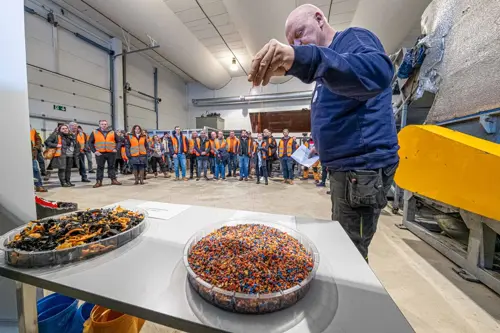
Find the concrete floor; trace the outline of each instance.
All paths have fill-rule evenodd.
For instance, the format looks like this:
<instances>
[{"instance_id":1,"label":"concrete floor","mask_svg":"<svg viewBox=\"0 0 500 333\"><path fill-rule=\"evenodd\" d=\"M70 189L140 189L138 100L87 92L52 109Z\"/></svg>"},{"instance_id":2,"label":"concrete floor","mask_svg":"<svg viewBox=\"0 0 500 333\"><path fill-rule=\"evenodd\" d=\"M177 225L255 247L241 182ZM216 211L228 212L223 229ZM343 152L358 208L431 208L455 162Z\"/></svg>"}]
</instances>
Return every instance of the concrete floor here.
<instances>
[{"instance_id":1,"label":"concrete floor","mask_svg":"<svg viewBox=\"0 0 500 333\"><path fill-rule=\"evenodd\" d=\"M453 264L439 253L408 231L397 229L394 224L401 223L401 216L394 215L387 210L380 217L378 231L375 236L370 249L370 266L416 331L424 333L500 332L500 297L481 284L470 283L462 279L452 271ZM77 183L78 177L74 174L76 188L58 188L54 175L48 184L49 192L41 196L50 199L77 202L80 208L95 208L130 198L184 204L188 204L273 213L306 216L324 219L330 219L331 202L325 188L316 188L312 180L306 181L296 181L295 185L285 185L278 182L271 182L268 186L255 184L251 182L240 182L234 179L224 182L202 181L176 182L170 179L148 179L145 186L133 186L132 176L121 176L122 186L105 186L99 189L93 189L91 184ZM179 332L153 323L146 323L142 333L163 332ZM103 182L108 185L109 180Z\"/></svg>"}]
</instances>

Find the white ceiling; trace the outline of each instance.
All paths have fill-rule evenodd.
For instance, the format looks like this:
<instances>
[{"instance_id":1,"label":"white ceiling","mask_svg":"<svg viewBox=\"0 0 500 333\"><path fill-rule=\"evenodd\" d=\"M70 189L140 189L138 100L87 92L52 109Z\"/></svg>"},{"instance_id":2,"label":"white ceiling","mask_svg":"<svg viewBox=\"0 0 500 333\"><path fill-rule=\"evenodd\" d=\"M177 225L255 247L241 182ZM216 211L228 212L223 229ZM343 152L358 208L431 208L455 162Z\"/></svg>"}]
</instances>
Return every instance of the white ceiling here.
<instances>
[{"instance_id":1,"label":"white ceiling","mask_svg":"<svg viewBox=\"0 0 500 333\"><path fill-rule=\"evenodd\" d=\"M243 76L245 73L241 67L236 71L231 71L230 66L234 56L247 72L251 61L251 57L244 42L230 16L222 0L197 0L173 0L164 0L169 7L177 16L191 31L214 55L233 77ZM295 7L307 3L313 4L317 6L327 15L329 14L329 23L337 30L343 30L349 26L356 10L359 0L295 0ZM284 1L282 0L268 0L271 1Z\"/></svg>"},{"instance_id":2,"label":"white ceiling","mask_svg":"<svg viewBox=\"0 0 500 333\"><path fill-rule=\"evenodd\" d=\"M223 67L234 77L246 75L240 66L237 71L231 71L230 67L234 54L243 67L247 70L251 59L242 39L230 17L226 9L222 0L182 0L164 0L170 8L177 16L220 62Z\"/></svg>"},{"instance_id":3,"label":"white ceiling","mask_svg":"<svg viewBox=\"0 0 500 333\"><path fill-rule=\"evenodd\" d=\"M324 12L333 28L338 31L348 28L354 22L358 26L364 26L363 22L369 22L367 28L377 31L378 27L385 26L385 30L398 29L401 35L395 45L407 47L412 46L416 38L420 34L419 21L420 13L413 13L415 20L408 22L407 27L395 26L391 22L395 19L403 20L396 12L388 13L370 0L224 0L161 0L170 10L188 30L209 52L231 77L244 76L249 67L253 53L270 38L284 39L284 21L289 12L298 6L307 3L315 4ZM190 68L184 68L178 60L169 59L168 52L187 52L179 40L171 41L181 45L176 48L169 47L163 51L149 51L144 53L162 65L176 73L187 81L200 80L198 75L204 76L201 72L194 76L186 74ZM69 5L107 30L112 35L123 39L122 25L115 24L80 0L51 0L57 3ZM130 31L135 37L128 35L132 49L143 48L149 41L142 35L134 31ZM230 70L233 55L241 65L236 72ZM405 3L411 3L417 0L398 0L393 7L405 8ZM165 35L164 29L150 32L153 37ZM390 3L396 0L375 0L390 7ZM267 11L253 8L259 1ZM85 0L94 3L103 3L109 0ZM128 23L130 18L123 18L123 22ZM424 3L431 0L418 0ZM199 56L200 62L205 58ZM228 14L228 7L232 15ZM408 31L408 36L403 38Z\"/></svg>"}]
</instances>

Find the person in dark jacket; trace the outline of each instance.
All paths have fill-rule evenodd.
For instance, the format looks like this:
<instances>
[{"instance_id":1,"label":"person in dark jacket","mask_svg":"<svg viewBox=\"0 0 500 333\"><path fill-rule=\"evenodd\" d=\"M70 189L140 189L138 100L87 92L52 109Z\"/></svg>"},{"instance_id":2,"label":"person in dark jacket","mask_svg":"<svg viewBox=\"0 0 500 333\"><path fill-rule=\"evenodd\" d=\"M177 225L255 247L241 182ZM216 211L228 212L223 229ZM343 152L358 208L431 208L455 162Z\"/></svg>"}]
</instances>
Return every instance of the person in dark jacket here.
<instances>
[{"instance_id":1,"label":"person in dark jacket","mask_svg":"<svg viewBox=\"0 0 500 333\"><path fill-rule=\"evenodd\" d=\"M122 153L122 149L125 145L125 135L124 137L125 132L121 130L117 130L116 133L117 138L119 138L117 141L117 148L115 164L115 171L116 173L120 172L122 174L124 173L125 165L125 161L123 158Z\"/></svg>"},{"instance_id":2,"label":"person in dark jacket","mask_svg":"<svg viewBox=\"0 0 500 333\"><path fill-rule=\"evenodd\" d=\"M199 173L196 180L199 180L199 175L203 170L204 179L209 180L207 175L208 161L211 148L210 142L207 136L205 131L202 130L200 133L200 139L194 141L194 151L197 156L197 160L198 170Z\"/></svg>"},{"instance_id":3,"label":"person in dark jacket","mask_svg":"<svg viewBox=\"0 0 500 333\"><path fill-rule=\"evenodd\" d=\"M246 130L242 130L241 133L241 138L240 136L237 152L239 159L240 176L239 181L243 180L248 181L249 161L253 154L253 146L251 138L249 138Z\"/></svg>"},{"instance_id":4,"label":"person in dark jacket","mask_svg":"<svg viewBox=\"0 0 500 333\"><path fill-rule=\"evenodd\" d=\"M65 124L59 127L59 131L52 134L49 137L45 142L46 147L57 149L52 160L52 166L58 169L58 176L62 187L71 187L76 185L71 183L71 170L75 159L77 159L80 152L80 147L74 135L70 131L68 125Z\"/></svg>"},{"instance_id":5,"label":"person in dark jacket","mask_svg":"<svg viewBox=\"0 0 500 333\"><path fill-rule=\"evenodd\" d=\"M147 141L147 137L144 133L139 125L134 125L132 128L131 134L128 135L125 142L126 150L126 154L132 166L135 179L135 185L139 184L144 185L145 174L148 164L148 155L149 145Z\"/></svg>"},{"instance_id":6,"label":"person in dark jacket","mask_svg":"<svg viewBox=\"0 0 500 333\"><path fill-rule=\"evenodd\" d=\"M305 83L316 82L311 105L311 124L315 149L319 154L322 166L329 169L332 206L332 219L338 220L364 258L368 261L368 247L374 235L381 210L387 203L386 196L392 183L399 160L397 152L399 148L392 108L392 96L391 83L394 72L393 66L380 41L373 33L365 29L352 27L342 31L335 31L329 24L323 12L313 5L303 5L296 8L289 16L286 22L285 33L290 46L272 39L253 59L248 79L255 86L266 85L272 76L293 75Z\"/></svg>"},{"instance_id":7,"label":"person in dark jacket","mask_svg":"<svg viewBox=\"0 0 500 333\"><path fill-rule=\"evenodd\" d=\"M268 141L263 139L263 135L259 133L257 136L256 145L256 151L255 155L256 161L256 170L257 184L260 184L260 178L264 176L265 185L268 185L268 176L267 165L266 161L268 158L269 149L268 148Z\"/></svg>"},{"instance_id":8,"label":"person in dark jacket","mask_svg":"<svg viewBox=\"0 0 500 333\"><path fill-rule=\"evenodd\" d=\"M164 178L168 178L172 177L167 173L167 167L164 161L165 149L163 142L157 134L152 137L152 141L149 146L149 153L153 171L155 179L158 175L158 166L160 167L160 171L164 174Z\"/></svg>"},{"instance_id":9,"label":"person in dark jacket","mask_svg":"<svg viewBox=\"0 0 500 333\"><path fill-rule=\"evenodd\" d=\"M273 173L272 168L273 162L276 158L276 154L277 146L276 140L272 135L272 134L268 129L264 129L263 134L263 141L264 139L267 143L268 149L268 154L266 160L266 167L268 174L268 175L271 179L273 177Z\"/></svg>"}]
</instances>

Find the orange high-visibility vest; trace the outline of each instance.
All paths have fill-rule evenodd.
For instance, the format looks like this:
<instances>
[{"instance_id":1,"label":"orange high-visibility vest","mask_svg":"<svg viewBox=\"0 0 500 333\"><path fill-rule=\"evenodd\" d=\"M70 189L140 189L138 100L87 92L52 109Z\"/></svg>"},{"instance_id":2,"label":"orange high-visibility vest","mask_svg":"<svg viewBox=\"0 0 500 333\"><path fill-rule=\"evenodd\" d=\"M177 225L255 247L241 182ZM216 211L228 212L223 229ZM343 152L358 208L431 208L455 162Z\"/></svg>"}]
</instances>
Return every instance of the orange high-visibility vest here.
<instances>
[{"instance_id":1,"label":"orange high-visibility vest","mask_svg":"<svg viewBox=\"0 0 500 333\"><path fill-rule=\"evenodd\" d=\"M30 135L31 141L34 147L35 144L37 131L36 133L36 131L33 127L30 131Z\"/></svg>"},{"instance_id":2,"label":"orange high-visibility vest","mask_svg":"<svg viewBox=\"0 0 500 333\"><path fill-rule=\"evenodd\" d=\"M133 135L129 135L130 149L130 155L133 157L142 156L147 155L146 144L147 141L145 136L140 136L138 140L137 137Z\"/></svg>"},{"instance_id":3,"label":"orange high-visibility vest","mask_svg":"<svg viewBox=\"0 0 500 333\"><path fill-rule=\"evenodd\" d=\"M194 139L192 138L190 139L189 140L189 150L188 148L189 153L193 154L194 152L195 154L194 147ZM198 139L197 137L196 139Z\"/></svg>"},{"instance_id":4,"label":"orange high-visibility vest","mask_svg":"<svg viewBox=\"0 0 500 333\"><path fill-rule=\"evenodd\" d=\"M58 136L58 143L56 149L56 153L55 151L54 157L60 157L62 154L62 138L59 134Z\"/></svg>"},{"instance_id":5,"label":"orange high-visibility vest","mask_svg":"<svg viewBox=\"0 0 500 333\"><path fill-rule=\"evenodd\" d=\"M172 135L171 138L174 151L174 154L178 154L179 152L179 146L177 137L174 135ZM183 146L183 153L187 153L188 149L188 144L185 136L183 135L182 134Z\"/></svg>"},{"instance_id":6,"label":"orange high-visibility vest","mask_svg":"<svg viewBox=\"0 0 500 333\"><path fill-rule=\"evenodd\" d=\"M237 146L239 143L239 139L235 137L234 138L228 137L226 141L227 141L228 151L228 152L233 153L237 153L236 148L237 150Z\"/></svg>"},{"instance_id":7,"label":"orange high-visibility vest","mask_svg":"<svg viewBox=\"0 0 500 333\"><path fill-rule=\"evenodd\" d=\"M292 155L293 145L293 140L292 138L288 138L286 150L286 156L290 157ZM284 139L281 139L279 144L278 155L280 158L283 157L284 153Z\"/></svg>"},{"instance_id":8,"label":"orange high-visibility vest","mask_svg":"<svg viewBox=\"0 0 500 333\"><path fill-rule=\"evenodd\" d=\"M124 161L128 160L128 158L126 154L126 150L125 146L122 146L121 149L121 156Z\"/></svg>"},{"instance_id":9,"label":"orange high-visibility vest","mask_svg":"<svg viewBox=\"0 0 500 333\"><path fill-rule=\"evenodd\" d=\"M224 139L220 140L217 138L213 140L210 140L211 146L211 151L213 155L215 152L215 150L218 150L225 147L226 145L226 143Z\"/></svg>"},{"instance_id":10,"label":"orange high-visibility vest","mask_svg":"<svg viewBox=\"0 0 500 333\"><path fill-rule=\"evenodd\" d=\"M262 147L260 147L267 150L268 148L267 149L268 145L268 142L263 140L262 143ZM261 153L261 156L263 160L266 160L267 158L267 154L263 153ZM255 153L258 153L258 144L255 140Z\"/></svg>"},{"instance_id":11,"label":"orange high-visibility vest","mask_svg":"<svg viewBox=\"0 0 500 333\"><path fill-rule=\"evenodd\" d=\"M85 145L86 141L85 138L85 134L82 132L81 132L77 134L76 138L78 143L79 143L80 147L80 152L83 152Z\"/></svg>"},{"instance_id":12,"label":"orange high-visibility vest","mask_svg":"<svg viewBox=\"0 0 500 333\"><path fill-rule=\"evenodd\" d=\"M193 141L193 153L197 156L198 156L202 155L197 151L195 149L194 150L195 146L199 149L201 150L201 145L200 147L201 143L200 138L197 137L195 140L191 140Z\"/></svg>"},{"instance_id":13,"label":"orange high-visibility vest","mask_svg":"<svg viewBox=\"0 0 500 333\"><path fill-rule=\"evenodd\" d=\"M101 131L95 130L93 132L94 136L95 144L94 142L95 148L95 149L101 153L112 152L116 149L116 142L114 130L107 133L106 137L105 138Z\"/></svg>"}]
</instances>

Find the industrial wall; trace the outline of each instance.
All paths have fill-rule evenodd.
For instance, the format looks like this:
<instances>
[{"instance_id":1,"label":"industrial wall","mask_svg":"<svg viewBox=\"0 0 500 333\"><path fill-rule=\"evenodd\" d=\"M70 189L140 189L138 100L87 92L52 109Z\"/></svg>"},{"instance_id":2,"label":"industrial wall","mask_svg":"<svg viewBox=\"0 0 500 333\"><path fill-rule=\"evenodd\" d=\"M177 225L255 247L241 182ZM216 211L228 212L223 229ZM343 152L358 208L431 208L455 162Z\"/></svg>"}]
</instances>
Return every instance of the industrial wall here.
<instances>
[{"instance_id":1,"label":"industrial wall","mask_svg":"<svg viewBox=\"0 0 500 333\"><path fill-rule=\"evenodd\" d=\"M61 26L55 27L44 18L34 14L25 13L26 58L27 62L29 104L30 110L30 124L40 132L43 138L47 137L56 126L58 121L77 119L86 130L94 127L100 119L111 120L111 101L109 73L109 55L105 52L88 44ZM35 9L43 15L43 9Z\"/></svg>"},{"instance_id":2,"label":"industrial wall","mask_svg":"<svg viewBox=\"0 0 500 333\"><path fill-rule=\"evenodd\" d=\"M216 112L221 114L221 117L225 119L225 129L251 129L250 120L248 114L254 112L292 111L310 107L309 101L298 101L282 102L234 105L210 107L195 107L190 100L195 99L229 97L244 95L267 94L304 91L313 89L314 84L307 85L295 78L282 84L270 84L265 87L260 87L252 89L251 83L248 82L246 77L238 77L232 79L230 83L221 89L217 90L211 90L197 83L188 84L189 128L195 128L196 124L195 118L207 112Z\"/></svg>"},{"instance_id":3,"label":"industrial wall","mask_svg":"<svg viewBox=\"0 0 500 333\"><path fill-rule=\"evenodd\" d=\"M77 121L88 132L97 126L100 119L111 121L112 103L110 72L110 56L106 51L83 40L80 36L87 38L106 48L111 48L112 37L47 0L26 0L25 24L30 120L31 125L39 131L43 138L47 138L59 122ZM185 82L178 76L155 63L140 52L126 57L126 79L134 91L139 91L154 96L154 68L158 67L158 93L162 101L159 105L158 123L160 129L171 128L176 125L188 127L187 88ZM136 123L147 129L156 129L156 115L153 99L131 91L126 95L129 128ZM47 15L52 10L56 15L57 26L48 22ZM116 103L124 103L120 92ZM116 112L123 110L122 105L116 105ZM123 70L115 65L115 70Z\"/></svg>"},{"instance_id":4,"label":"industrial wall","mask_svg":"<svg viewBox=\"0 0 500 333\"><path fill-rule=\"evenodd\" d=\"M126 80L130 85L131 89L127 94L127 113L129 130L134 124L138 124L145 129L156 129L156 117L153 99L138 93L139 92L152 96L154 95L154 70L155 66L146 58L138 54L133 54L126 57ZM176 75L158 66L158 96L162 100L159 104L159 115L158 119L159 129L170 129L177 125L186 128L188 119L186 92L187 88L183 80Z\"/></svg>"}]
</instances>

